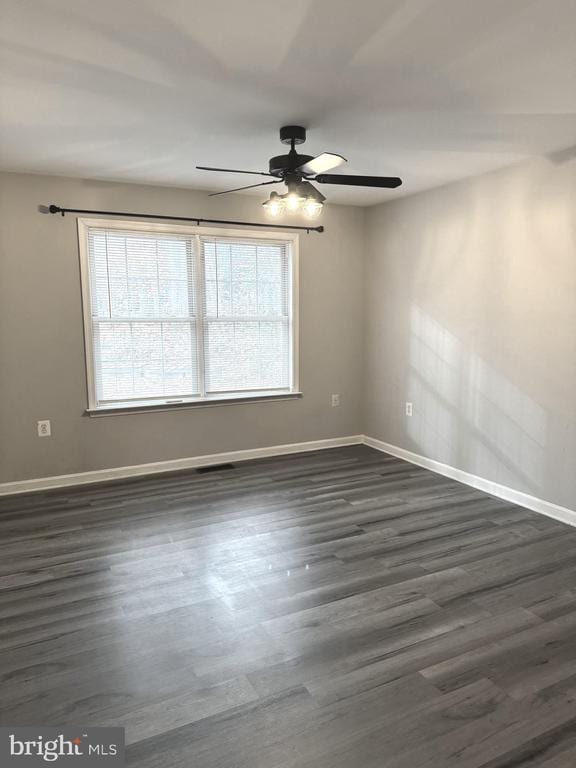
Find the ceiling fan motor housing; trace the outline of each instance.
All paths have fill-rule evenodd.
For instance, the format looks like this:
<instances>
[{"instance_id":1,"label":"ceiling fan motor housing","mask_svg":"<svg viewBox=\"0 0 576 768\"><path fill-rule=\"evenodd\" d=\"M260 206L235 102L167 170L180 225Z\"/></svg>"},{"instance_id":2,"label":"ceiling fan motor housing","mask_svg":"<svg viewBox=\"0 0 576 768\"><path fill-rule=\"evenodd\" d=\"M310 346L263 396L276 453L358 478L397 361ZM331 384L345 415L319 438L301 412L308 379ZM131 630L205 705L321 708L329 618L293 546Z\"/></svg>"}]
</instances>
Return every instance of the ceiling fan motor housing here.
<instances>
[{"instance_id":1,"label":"ceiling fan motor housing","mask_svg":"<svg viewBox=\"0 0 576 768\"><path fill-rule=\"evenodd\" d=\"M291 149L289 153L271 158L269 162L269 172L273 175L282 178L298 169L299 167L313 158L313 156L298 154L293 146L304 143L306 139L306 128L299 126L285 126L280 129L280 139L282 143L290 145Z\"/></svg>"},{"instance_id":2,"label":"ceiling fan motor housing","mask_svg":"<svg viewBox=\"0 0 576 768\"><path fill-rule=\"evenodd\" d=\"M313 159L312 156L298 154L294 151L292 151L285 155L281 155L271 158L269 162L269 173L275 176L282 177L286 174L294 171L305 163Z\"/></svg>"}]
</instances>

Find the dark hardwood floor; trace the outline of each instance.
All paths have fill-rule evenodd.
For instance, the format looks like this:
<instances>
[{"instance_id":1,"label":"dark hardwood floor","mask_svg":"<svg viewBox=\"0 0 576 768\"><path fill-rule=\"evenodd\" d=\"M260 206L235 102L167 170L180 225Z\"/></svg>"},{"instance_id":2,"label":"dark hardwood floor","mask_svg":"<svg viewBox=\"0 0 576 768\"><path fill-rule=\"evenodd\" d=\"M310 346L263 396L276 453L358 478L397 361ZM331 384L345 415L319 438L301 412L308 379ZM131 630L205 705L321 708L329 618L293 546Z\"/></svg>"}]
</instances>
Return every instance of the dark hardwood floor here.
<instances>
[{"instance_id":1,"label":"dark hardwood floor","mask_svg":"<svg viewBox=\"0 0 576 768\"><path fill-rule=\"evenodd\" d=\"M0 720L2 725L125 725L129 765L142 768L510 768L514 767L573 768L576 760L576 530L362 446L243 463L228 471L202 474L193 471L126 482L0 499Z\"/></svg>"}]
</instances>

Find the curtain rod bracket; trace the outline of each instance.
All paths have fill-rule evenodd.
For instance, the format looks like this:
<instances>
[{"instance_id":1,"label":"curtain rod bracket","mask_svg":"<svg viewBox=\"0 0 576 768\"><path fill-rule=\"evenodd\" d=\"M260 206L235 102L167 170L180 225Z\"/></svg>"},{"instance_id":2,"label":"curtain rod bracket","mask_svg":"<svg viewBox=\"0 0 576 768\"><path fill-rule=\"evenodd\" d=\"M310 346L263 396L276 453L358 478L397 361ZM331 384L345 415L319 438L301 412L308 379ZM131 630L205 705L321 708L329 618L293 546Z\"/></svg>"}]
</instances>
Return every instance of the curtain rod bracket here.
<instances>
[{"instance_id":1,"label":"curtain rod bracket","mask_svg":"<svg viewBox=\"0 0 576 768\"><path fill-rule=\"evenodd\" d=\"M198 227L201 223L210 224L216 224L253 227L284 230L293 230L304 231L308 234L311 232L323 233L325 229L323 225L315 227L290 225L274 224L229 220L208 219L195 217L173 216L161 214L138 213L85 209L64 208L51 203L49 206L39 206L39 212L53 214L60 213L63 218L66 213L89 215L116 216L143 219L156 219L178 221L195 222Z\"/></svg>"}]
</instances>

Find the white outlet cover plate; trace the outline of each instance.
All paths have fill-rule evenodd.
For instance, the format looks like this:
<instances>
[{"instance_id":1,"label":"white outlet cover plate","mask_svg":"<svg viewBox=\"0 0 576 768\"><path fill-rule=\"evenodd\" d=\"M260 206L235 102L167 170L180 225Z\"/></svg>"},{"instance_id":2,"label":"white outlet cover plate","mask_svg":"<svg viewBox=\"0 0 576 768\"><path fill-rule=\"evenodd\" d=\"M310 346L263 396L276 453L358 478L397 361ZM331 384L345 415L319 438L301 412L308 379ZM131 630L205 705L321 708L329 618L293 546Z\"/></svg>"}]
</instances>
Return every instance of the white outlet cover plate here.
<instances>
[{"instance_id":1,"label":"white outlet cover plate","mask_svg":"<svg viewBox=\"0 0 576 768\"><path fill-rule=\"evenodd\" d=\"M37 429L39 437L47 437L51 436L51 424L50 420L41 420L37 422Z\"/></svg>"}]
</instances>

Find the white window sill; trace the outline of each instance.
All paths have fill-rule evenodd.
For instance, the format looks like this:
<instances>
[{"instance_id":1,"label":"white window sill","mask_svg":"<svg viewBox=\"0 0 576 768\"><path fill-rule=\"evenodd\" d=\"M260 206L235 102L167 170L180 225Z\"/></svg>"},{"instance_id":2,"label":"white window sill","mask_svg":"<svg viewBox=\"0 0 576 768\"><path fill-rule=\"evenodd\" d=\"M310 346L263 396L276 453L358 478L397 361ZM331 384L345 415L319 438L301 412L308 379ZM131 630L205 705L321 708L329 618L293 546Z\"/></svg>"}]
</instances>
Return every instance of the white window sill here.
<instances>
[{"instance_id":1,"label":"white window sill","mask_svg":"<svg viewBox=\"0 0 576 768\"><path fill-rule=\"evenodd\" d=\"M202 399L192 399L175 402L164 401L160 402L151 402L141 401L130 404L121 404L105 405L93 408L87 408L85 414L92 417L110 416L173 410L245 404L282 401L287 400L300 399L303 393L299 391L293 392L285 392L280 393L240 395L236 394L229 396L223 395Z\"/></svg>"}]
</instances>

